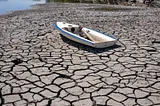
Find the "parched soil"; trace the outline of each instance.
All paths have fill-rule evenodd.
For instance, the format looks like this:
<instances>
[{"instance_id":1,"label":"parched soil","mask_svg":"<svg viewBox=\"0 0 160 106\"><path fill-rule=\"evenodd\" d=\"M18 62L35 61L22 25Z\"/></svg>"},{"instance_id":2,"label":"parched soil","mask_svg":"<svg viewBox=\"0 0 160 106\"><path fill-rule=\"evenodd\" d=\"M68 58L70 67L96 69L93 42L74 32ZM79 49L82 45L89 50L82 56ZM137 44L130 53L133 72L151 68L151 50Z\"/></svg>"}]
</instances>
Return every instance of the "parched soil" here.
<instances>
[{"instance_id":1,"label":"parched soil","mask_svg":"<svg viewBox=\"0 0 160 106\"><path fill-rule=\"evenodd\" d=\"M100 4L63 3L50 3L33 6L34 9L18 11L0 16L0 105L7 106L93 106L140 106L152 105L156 106L160 105L160 44L160 9L158 8L116 6ZM115 46L101 49L97 49L73 42L61 36L57 30L55 30L54 25L57 21L61 21L79 25L94 29L113 36L117 38L118 40ZM111 9L116 8L114 11L107 11Z\"/></svg>"}]
</instances>

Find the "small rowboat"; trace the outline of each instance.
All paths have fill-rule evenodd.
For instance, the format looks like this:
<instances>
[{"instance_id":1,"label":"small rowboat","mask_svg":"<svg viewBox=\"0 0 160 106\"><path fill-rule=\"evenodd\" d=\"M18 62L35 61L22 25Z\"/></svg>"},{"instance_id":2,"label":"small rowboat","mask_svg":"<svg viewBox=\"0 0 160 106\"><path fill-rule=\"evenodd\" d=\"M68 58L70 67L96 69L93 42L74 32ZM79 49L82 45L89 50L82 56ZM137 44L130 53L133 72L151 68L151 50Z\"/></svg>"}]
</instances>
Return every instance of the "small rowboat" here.
<instances>
[{"instance_id":1,"label":"small rowboat","mask_svg":"<svg viewBox=\"0 0 160 106\"><path fill-rule=\"evenodd\" d=\"M90 46L96 48L102 48L109 47L115 45L115 44L117 40L116 38L110 36L94 30L88 28L82 27L78 25L71 24L63 22L58 22L55 24L55 28L64 36L69 39L82 44Z\"/></svg>"}]
</instances>

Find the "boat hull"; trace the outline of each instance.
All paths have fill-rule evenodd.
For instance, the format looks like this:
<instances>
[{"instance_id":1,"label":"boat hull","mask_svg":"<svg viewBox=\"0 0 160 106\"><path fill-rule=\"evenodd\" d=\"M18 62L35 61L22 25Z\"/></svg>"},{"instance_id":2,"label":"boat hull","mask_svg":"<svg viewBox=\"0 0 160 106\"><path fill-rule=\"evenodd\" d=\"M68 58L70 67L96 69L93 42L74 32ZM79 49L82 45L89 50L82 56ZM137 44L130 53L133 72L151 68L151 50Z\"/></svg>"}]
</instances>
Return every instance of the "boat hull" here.
<instances>
[{"instance_id":1,"label":"boat hull","mask_svg":"<svg viewBox=\"0 0 160 106\"><path fill-rule=\"evenodd\" d=\"M85 28L84 29L84 30L88 30L92 33L95 33L100 36L108 37L110 39L109 41L95 42L89 40L79 36L78 35L65 30L62 28L70 26L75 27L79 27L78 25L70 24L61 22L57 22L55 25L55 28L64 36L69 39L82 44L96 48L104 48L109 47L115 45L116 41L117 41L116 38L103 34L100 32L95 31L91 29Z\"/></svg>"}]
</instances>

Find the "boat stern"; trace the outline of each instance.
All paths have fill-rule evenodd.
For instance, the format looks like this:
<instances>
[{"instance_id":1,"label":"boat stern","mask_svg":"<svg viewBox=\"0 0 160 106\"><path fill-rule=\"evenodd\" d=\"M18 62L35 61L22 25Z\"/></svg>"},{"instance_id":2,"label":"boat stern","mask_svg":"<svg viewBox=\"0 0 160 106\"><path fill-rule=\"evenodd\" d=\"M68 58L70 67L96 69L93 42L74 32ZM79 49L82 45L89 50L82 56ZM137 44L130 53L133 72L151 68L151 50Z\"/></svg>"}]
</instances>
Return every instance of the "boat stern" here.
<instances>
[{"instance_id":1,"label":"boat stern","mask_svg":"<svg viewBox=\"0 0 160 106\"><path fill-rule=\"evenodd\" d=\"M116 45L114 44L118 41L116 40L107 42L94 43L94 47L97 48L105 48L110 47L114 45Z\"/></svg>"}]
</instances>

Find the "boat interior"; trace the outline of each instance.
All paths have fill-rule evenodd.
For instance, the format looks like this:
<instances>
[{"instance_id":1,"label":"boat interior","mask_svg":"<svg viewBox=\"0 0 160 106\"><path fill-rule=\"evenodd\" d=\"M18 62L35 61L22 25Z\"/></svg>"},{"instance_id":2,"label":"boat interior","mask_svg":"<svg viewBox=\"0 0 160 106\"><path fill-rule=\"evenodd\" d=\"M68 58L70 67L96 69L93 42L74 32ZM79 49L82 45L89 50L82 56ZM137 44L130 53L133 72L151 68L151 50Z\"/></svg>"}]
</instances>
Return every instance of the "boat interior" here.
<instances>
[{"instance_id":1,"label":"boat interior","mask_svg":"<svg viewBox=\"0 0 160 106\"><path fill-rule=\"evenodd\" d=\"M110 37L96 31L85 28L79 26L77 27L70 26L68 27L64 27L63 29L72 33L77 34L75 35L80 36L86 39L96 43L104 42L108 41L112 41L114 39Z\"/></svg>"}]
</instances>

